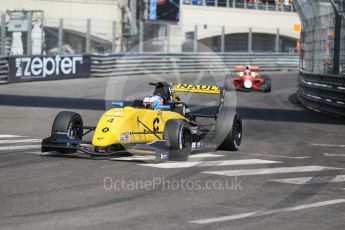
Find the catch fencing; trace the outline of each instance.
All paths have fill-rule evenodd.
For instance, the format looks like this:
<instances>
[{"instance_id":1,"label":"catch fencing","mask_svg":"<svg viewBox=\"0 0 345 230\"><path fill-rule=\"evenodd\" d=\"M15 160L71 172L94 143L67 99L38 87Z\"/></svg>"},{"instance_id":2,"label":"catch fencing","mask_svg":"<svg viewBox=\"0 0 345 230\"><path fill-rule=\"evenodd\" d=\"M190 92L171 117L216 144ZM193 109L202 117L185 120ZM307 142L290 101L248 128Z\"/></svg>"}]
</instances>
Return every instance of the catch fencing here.
<instances>
[{"instance_id":1,"label":"catch fencing","mask_svg":"<svg viewBox=\"0 0 345 230\"><path fill-rule=\"evenodd\" d=\"M0 57L0 84L3 83L7 83L8 79L8 65L7 58L5 57Z\"/></svg>"},{"instance_id":2,"label":"catch fencing","mask_svg":"<svg viewBox=\"0 0 345 230\"><path fill-rule=\"evenodd\" d=\"M233 66L240 65L258 65L264 71L297 70L299 63L299 58L297 54L279 53L255 53L251 54L245 53L242 54L238 53L176 53L144 53L140 54L129 54L91 55L91 77L123 76L147 74L182 73L196 73L204 71L207 72L228 72Z\"/></svg>"}]
</instances>

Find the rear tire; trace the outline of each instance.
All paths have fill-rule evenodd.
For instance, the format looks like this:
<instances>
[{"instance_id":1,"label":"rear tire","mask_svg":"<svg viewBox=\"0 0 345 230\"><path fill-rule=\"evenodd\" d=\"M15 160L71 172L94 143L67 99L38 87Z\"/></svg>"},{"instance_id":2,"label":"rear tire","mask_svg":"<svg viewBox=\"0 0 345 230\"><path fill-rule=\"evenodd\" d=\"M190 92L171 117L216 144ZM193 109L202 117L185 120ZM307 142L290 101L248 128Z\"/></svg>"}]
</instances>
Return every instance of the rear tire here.
<instances>
[{"instance_id":1,"label":"rear tire","mask_svg":"<svg viewBox=\"0 0 345 230\"><path fill-rule=\"evenodd\" d=\"M271 92L271 78L267 76L262 76L263 81L264 79L264 84L262 86L263 91L266 92Z\"/></svg>"},{"instance_id":2,"label":"rear tire","mask_svg":"<svg viewBox=\"0 0 345 230\"><path fill-rule=\"evenodd\" d=\"M80 114L73 112L67 111L63 111L59 113L58 113L53 123L51 134L58 133L66 133L69 138L74 139L82 140L83 132L83 121L80 115ZM57 152L64 153L73 153L77 151L73 149L72 149L61 149Z\"/></svg>"},{"instance_id":3,"label":"rear tire","mask_svg":"<svg viewBox=\"0 0 345 230\"><path fill-rule=\"evenodd\" d=\"M230 74L226 74L224 82L224 87L226 91L234 90L235 89L233 84L232 83L232 76Z\"/></svg>"},{"instance_id":4,"label":"rear tire","mask_svg":"<svg viewBox=\"0 0 345 230\"><path fill-rule=\"evenodd\" d=\"M219 150L232 151L238 151L240 147L242 138L242 120L239 114L237 112L234 117L230 126L226 127L226 129L221 129L228 132L225 134L225 138L218 148ZM222 118L221 116L217 118L217 126L227 126L224 121L222 123Z\"/></svg>"},{"instance_id":5,"label":"rear tire","mask_svg":"<svg viewBox=\"0 0 345 230\"><path fill-rule=\"evenodd\" d=\"M164 138L167 142L169 151L169 160L178 161L187 161L189 158L191 150L191 134L188 123L182 120L169 120L166 124L164 130Z\"/></svg>"}]
</instances>

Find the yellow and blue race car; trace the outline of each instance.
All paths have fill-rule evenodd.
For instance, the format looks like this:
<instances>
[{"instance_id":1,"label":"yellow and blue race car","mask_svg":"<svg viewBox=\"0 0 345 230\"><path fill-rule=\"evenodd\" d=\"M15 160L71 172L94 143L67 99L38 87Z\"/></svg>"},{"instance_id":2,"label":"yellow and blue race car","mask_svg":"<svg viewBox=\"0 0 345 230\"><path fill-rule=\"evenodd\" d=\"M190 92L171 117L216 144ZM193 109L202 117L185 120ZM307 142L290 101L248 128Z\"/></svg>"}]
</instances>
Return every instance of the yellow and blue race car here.
<instances>
[{"instance_id":1,"label":"yellow and blue race car","mask_svg":"<svg viewBox=\"0 0 345 230\"><path fill-rule=\"evenodd\" d=\"M120 155L124 153L143 155L154 155L156 160L166 160L183 161L188 160L191 152L203 150L211 146L215 149L220 149L232 151L237 151L240 147L242 136L242 121L240 115L224 105L226 90L218 86L210 85L179 84L164 82L154 82L149 84L154 86L153 95L140 101L126 102L120 101L112 102L113 108L104 113L96 126L84 126L82 117L78 113L67 111L58 113L52 125L51 136L42 140L42 152L57 152L65 154L70 154L79 151L87 154L99 156ZM190 111L187 104L181 101L175 92L211 94L219 95L219 102L215 114L197 114ZM214 119L215 123L212 127L201 125L196 121L199 116ZM90 132L94 132L91 142L83 141L83 137Z\"/></svg>"}]
</instances>

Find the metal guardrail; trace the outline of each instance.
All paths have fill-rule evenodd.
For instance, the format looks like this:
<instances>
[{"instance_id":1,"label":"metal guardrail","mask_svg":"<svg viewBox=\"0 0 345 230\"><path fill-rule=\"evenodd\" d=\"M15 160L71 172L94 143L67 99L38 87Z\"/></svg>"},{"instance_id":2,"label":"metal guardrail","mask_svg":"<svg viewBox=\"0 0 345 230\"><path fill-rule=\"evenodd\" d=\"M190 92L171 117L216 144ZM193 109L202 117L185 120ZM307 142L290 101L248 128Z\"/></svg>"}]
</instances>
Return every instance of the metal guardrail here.
<instances>
[{"instance_id":1,"label":"metal guardrail","mask_svg":"<svg viewBox=\"0 0 345 230\"><path fill-rule=\"evenodd\" d=\"M8 68L7 57L0 57L0 84L5 83L9 82L8 81Z\"/></svg>"},{"instance_id":2,"label":"metal guardrail","mask_svg":"<svg viewBox=\"0 0 345 230\"><path fill-rule=\"evenodd\" d=\"M314 110L325 112L342 116L345 116L345 76L337 75L321 75L300 71L300 75L298 81L298 89L297 93L298 99L304 106Z\"/></svg>"},{"instance_id":3,"label":"metal guardrail","mask_svg":"<svg viewBox=\"0 0 345 230\"><path fill-rule=\"evenodd\" d=\"M255 53L251 54L245 53L171 53L143 53L141 54L117 54L103 55L95 54L91 56L91 76L94 77L119 76L128 75L138 75L147 73L160 74L172 72L187 73L194 73L203 71L222 72L229 72L229 69L236 65L259 65L262 70L265 71L284 70L297 69L299 64L299 58L297 54L281 53Z\"/></svg>"},{"instance_id":4,"label":"metal guardrail","mask_svg":"<svg viewBox=\"0 0 345 230\"><path fill-rule=\"evenodd\" d=\"M227 73L233 66L240 65L259 65L262 71L297 70L299 63L299 59L296 54L282 53L254 53L252 54L244 53L160 53L121 53L117 54L110 54L106 55L96 54L91 55L91 77L131 76L131 75L154 74L177 73L189 73L210 72ZM7 57L0 57L0 83L7 83L9 74Z\"/></svg>"}]
</instances>

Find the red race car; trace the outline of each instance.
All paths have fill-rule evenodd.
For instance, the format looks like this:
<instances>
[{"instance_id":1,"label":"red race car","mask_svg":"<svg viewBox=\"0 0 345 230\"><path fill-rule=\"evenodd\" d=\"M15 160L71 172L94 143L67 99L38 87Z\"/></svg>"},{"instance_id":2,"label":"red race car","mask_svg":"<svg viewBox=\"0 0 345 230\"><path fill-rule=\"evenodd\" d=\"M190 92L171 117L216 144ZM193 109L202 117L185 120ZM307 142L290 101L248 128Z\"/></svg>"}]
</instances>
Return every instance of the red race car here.
<instances>
[{"instance_id":1,"label":"red race car","mask_svg":"<svg viewBox=\"0 0 345 230\"><path fill-rule=\"evenodd\" d=\"M271 92L271 79L267 76L261 76L260 74L259 67L257 66L235 66L233 69L233 74L230 79L226 76L225 83L225 88L230 89L234 87L231 85L234 85L236 89L243 90L256 90L266 92Z\"/></svg>"}]
</instances>

